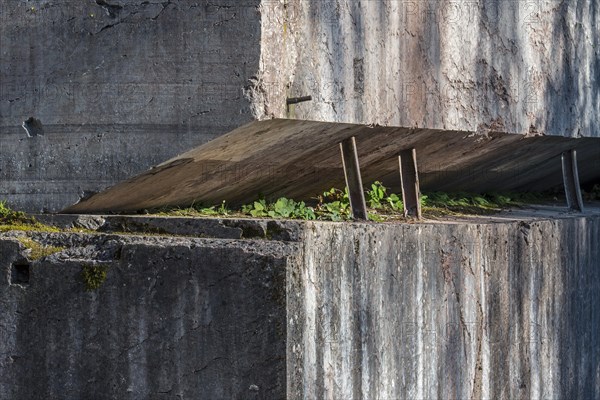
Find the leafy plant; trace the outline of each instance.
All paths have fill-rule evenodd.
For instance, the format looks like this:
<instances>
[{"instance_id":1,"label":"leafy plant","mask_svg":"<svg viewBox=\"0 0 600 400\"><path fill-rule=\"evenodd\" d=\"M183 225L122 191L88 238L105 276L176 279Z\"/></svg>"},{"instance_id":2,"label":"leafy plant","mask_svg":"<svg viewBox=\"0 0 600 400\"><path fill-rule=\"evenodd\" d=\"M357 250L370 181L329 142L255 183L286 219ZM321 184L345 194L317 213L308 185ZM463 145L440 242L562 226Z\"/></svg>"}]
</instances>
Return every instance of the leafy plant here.
<instances>
[{"instance_id":1,"label":"leafy plant","mask_svg":"<svg viewBox=\"0 0 600 400\"><path fill-rule=\"evenodd\" d=\"M229 215L230 211L227 207L225 201L222 201L222 202L219 207L215 206L207 207L198 206L196 207L192 206L193 209L199 213L203 215L218 215L225 216Z\"/></svg>"},{"instance_id":2,"label":"leafy plant","mask_svg":"<svg viewBox=\"0 0 600 400\"><path fill-rule=\"evenodd\" d=\"M385 220L384 216L376 213L368 213L368 219L375 222L381 222L385 221Z\"/></svg>"},{"instance_id":3,"label":"leafy plant","mask_svg":"<svg viewBox=\"0 0 600 400\"><path fill-rule=\"evenodd\" d=\"M268 217L268 206L265 200L261 199L262 200L255 201L253 204L249 205L242 206L242 212L249 214L254 217Z\"/></svg>"},{"instance_id":4,"label":"leafy plant","mask_svg":"<svg viewBox=\"0 0 600 400\"><path fill-rule=\"evenodd\" d=\"M242 212L249 214L254 217L288 218L302 219L307 220L313 220L317 218L314 210L312 207L308 207L303 201L297 202L291 199L281 197L275 203L269 204L263 199L256 201L250 205L242 206Z\"/></svg>"},{"instance_id":5,"label":"leafy plant","mask_svg":"<svg viewBox=\"0 0 600 400\"><path fill-rule=\"evenodd\" d=\"M310 207L305 202L282 197L271 203L264 199L258 200L243 206L238 210L229 210L224 202L219 206L205 207L194 205L187 209L179 209L168 211L166 215L221 216L249 216L257 218L288 218L292 219L344 221L351 219L351 211L348 191L331 188L316 197ZM524 193L491 193L477 194L461 192L455 193L434 192L419 196L424 215L439 216L451 214L487 214L498 211L503 207L520 205L547 199L547 195ZM381 221L393 219L403 219L403 202L400 194L391 193L380 181L375 181L365 193L365 199L367 203L369 219L373 221ZM600 193L600 186L595 189Z\"/></svg>"},{"instance_id":6,"label":"leafy plant","mask_svg":"<svg viewBox=\"0 0 600 400\"><path fill-rule=\"evenodd\" d=\"M34 218L27 216L24 212L20 211L15 211L8 207L4 201L0 201L0 223L4 224L27 223L32 223L32 224L36 222Z\"/></svg>"},{"instance_id":7,"label":"leafy plant","mask_svg":"<svg viewBox=\"0 0 600 400\"><path fill-rule=\"evenodd\" d=\"M334 221L341 221L349 219L351 214L349 197L347 190L343 191L333 188L317 197L318 203L315 211L319 219L326 219Z\"/></svg>"},{"instance_id":8,"label":"leafy plant","mask_svg":"<svg viewBox=\"0 0 600 400\"><path fill-rule=\"evenodd\" d=\"M400 195L394 193L388 194L388 189L379 181L375 181L371 186L370 190L366 191L368 204L371 209L398 212L402 212L404 208L402 199Z\"/></svg>"},{"instance_id":9,"label":"leafy plant","mask_svg":"<svg viewBox=\"0 0 600 400\"><path fill-rule=\"evenodd\" d=\"M377 209L382 208L383 204L381 203L384 202L386 198L386 192L387 190L380 181L376 181L371 185L371 189L366 191L367 197L367 202L370 208Z\"/></svg>"},{"instance_id":10,"label":"leafy plant","mask_svg":"<svg viewBox=\"0 0 600 400\"><path fill-rule=\"evenodd\" d=\"M385 199L390 208L395 211L403 211L404 208L403 203L401 197L396 194L391 194Z\"/></svg>"},{"instance_id":11,"label":"leafy plant","mask_svg":"<svg viewBox=\"0 0 600 400\"><path fill-rule=\"evenodd\" d=\"M285 198L280 198L273 204L272 209L268 213L269 216L273 218L279 216L286 218L291 217L294 213L296 205L296 202L293 200Z\"/></svg>"},{"instance_id":12,"label":"leafy plant","mask_svg":"<svg viewBox=\"0 0 600 400\"><path fill-rule=\"evenodd\" d=\"M4 201L0 201L0 232L13 231L31 231L54 232L60 232L58 228L51 226L42 224L33 217L21 211L16 211L7 206Z\"/></svg>"}]
</instances>

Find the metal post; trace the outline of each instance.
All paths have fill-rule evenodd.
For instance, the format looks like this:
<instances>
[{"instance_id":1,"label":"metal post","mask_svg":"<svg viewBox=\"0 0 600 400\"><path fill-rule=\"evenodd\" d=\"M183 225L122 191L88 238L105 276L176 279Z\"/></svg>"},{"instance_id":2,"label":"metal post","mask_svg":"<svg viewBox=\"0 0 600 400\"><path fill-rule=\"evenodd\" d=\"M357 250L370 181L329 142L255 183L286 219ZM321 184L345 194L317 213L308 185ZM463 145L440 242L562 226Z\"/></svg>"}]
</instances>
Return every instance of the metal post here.
<instances>
[{"instance_id":1,"label":"metal post","mask_svg":"<svg viewBox=\"0 0 600 400\"><path fill-rule=\"evenodd\" d=\"M368 218L364 193L357 151L355 138L352 137L341 142L340 147L345 178L348 191L353 218L357 220L367 220Z\"/></svg>"},{"instance_id":2,"label":"metal post","mask_svg":"<svg viewBox=\"0 0 600 400\"><path fill-rule=\"evenodd\" d=\"M568 208L575 211L582 212L584 210L578 174L576 151L573 149L562 153L561 157L563 178L566 199Z\"/></svg>"},{"instance_id":3,"label":"metal post","mask_svg":"<svg viewBox=\"0 0 600 400\"><path fill-rule=\"evenodd\" d=\"M421 218L420 194L418 172L416 158L416 151L413 147L413 149L401 151L399 157L400 174L405 217L413 217L419 219Z\"/></svg>"}]
</instances>

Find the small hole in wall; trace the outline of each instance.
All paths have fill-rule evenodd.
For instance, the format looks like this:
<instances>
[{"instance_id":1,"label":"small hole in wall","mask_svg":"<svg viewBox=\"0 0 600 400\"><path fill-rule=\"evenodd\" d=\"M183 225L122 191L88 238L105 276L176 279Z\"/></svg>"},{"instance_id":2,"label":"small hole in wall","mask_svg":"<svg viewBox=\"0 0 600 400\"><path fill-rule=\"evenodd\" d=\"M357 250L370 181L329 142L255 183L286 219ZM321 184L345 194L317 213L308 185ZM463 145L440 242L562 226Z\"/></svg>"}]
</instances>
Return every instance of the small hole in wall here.
<instances>
[{"instance_id":1,"label":"small hole in wall","mask_svg":"<svg viewBox=\"0 0 600 400\"><path fill-rule=\"evenodd\" d=\"M22 126L25 130L28 138L29 137L43 136L44 134L43 126L40 120L33 117L30 117L30 118L23 122Z\"/></svg>"},{"instance_id":2,"label":"small hole in wall","mask_svg":"<svg viewBox=\"0 0 600 400\"><path fill-rule=\"evenodd\" d=\"M28 285L30 280L30 264L25 262L19 263L13 263L11 270L11 284L16 285Z\"/></svg>"}]
</instances>

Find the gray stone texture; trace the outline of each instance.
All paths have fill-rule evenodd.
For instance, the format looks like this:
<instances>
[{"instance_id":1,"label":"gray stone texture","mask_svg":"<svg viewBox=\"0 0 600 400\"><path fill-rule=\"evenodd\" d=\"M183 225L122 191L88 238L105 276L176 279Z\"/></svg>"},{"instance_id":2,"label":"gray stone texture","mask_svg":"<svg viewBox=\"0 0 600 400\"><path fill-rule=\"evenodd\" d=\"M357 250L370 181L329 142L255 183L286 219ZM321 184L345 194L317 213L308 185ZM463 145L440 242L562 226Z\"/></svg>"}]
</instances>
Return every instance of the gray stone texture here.
<instances>
[{"instance_id":1,"label":"gray stone texture","mask_svg":"<svg viewBox=\"0 0 600 400\"><path fill-rule=\"evenodd\" d=\"M225 231L215 230L212 238L61 233L28 235L40 243L64 246L63 251L31 263L29 284L16 283L13 266L23 264L28 253L16 239L24 233L3 233L0 242L0 398L187 399L300 399L559 398L600 399L600 271L599 264L600 216L597 212L585 215L522 216L488 221L404 224L340 223L313 222L288 226L300 241L219 239ZM98 290L87 292L81 280L82 265L108 265L108 277ZM142 216L131 224L140 227Z\"/></svg>"},{"instance_id":2,"label":"gray stone texture","mask_svg":"<svg viewBox=\"0 0 600 400\"><path fill-rule=\"evenodd\" d=\"M57 211L74 202L89 192L96 192L252 120L250 102L244 97L243 90L249 78L257 73L260 54L260 16L257 10L259 0L190 1L92 0L12 0L0 2L0 197L7 199L15 207L32 211ZM21 125L31 117L40 120L44 134L30 137Z\"/></svg>"},{"instance_id":3,"label":"gray stone texture","mask_svg":"<svg viewBox=\"0 0 600 400\"><path fill-rule=\"evenodd\" d=\"M294 299L287 313L293 333L288 333L289 370L302 372L292 377L290 398L375 399L600 399L600 275L598 245L600 238L600 218L591 218L576 218L532 222L522 221L499 224L435 224L427 225L319 224L307 230L302 267L292 278L287 300Z\"/></svg>"},{"instance_id":4,"label":"gray stone texture","mask_svg":"<svg viewBox=\"0 0 600 400\"><path fill-rule=\"evenodd\" d=\"M485 132L491 130L513 133L577 136L598 136L599 6L592 0L455 1L229 0L212 1L68 0L0 1L0 196L18 208L34 211L63 209L82 196L101 190L254 119L275 117ZM29 137L21 124L32 116L40 121L43 134ZM313 101L286 107L286 97L313 95Z\"/></svg>"},{"instance_id":5,"label":"gray stone texture","mask_svg":"<svg viewBox=\"0 0 600 400\"><path fill-rule=\"evenodd\" d=\"M14 284L10 264L22 262L23 249L14 238L1 240L0 339L0 399L273 399L285 397L285 281L288 247L276 242L264 242L171 238L45 234L33 236L40 242L68 246L65 251L31 263L29 284ZM109 268L105 282L96 291L86 291L81 275L83 266L102 265Z\"/></svg>"},{"instance_id":6,"label":"gray stone texture","mask_svg":"<svg viewBox=\"0 0 600 400\"><path fill-rule=\"evenodd\" d=\"M539 133L569 136L598 136L600 52L600 36L598 28L600 9L597 2L584 0L548 0L418 1L388 0L366 1L322 0L288 0L284 5L277 1L263 1L261 69L257 79L256 112L259 116L293 117L301 119L473 131L497 130L512 133ZM314 101L293 106L287 113L284 98L311 95Z\"/></svg>"},{"instance_id":7,"label":"gray stone texture","mask_svg":"<svg viewBox=\"0 0 600 400\"><path fill-rule=\"evenodd\" d=\"M64 229L86 229L100 232L123 233L147 233L197 237L209 237L225 239L267 239L281 241L299 241L301 237L301 221L283 220L217 218L203 219L191 217L126 216L116 215L77 215L55 214L41 214L34 216L38 221Z\"/></svg>"}]
</instances>

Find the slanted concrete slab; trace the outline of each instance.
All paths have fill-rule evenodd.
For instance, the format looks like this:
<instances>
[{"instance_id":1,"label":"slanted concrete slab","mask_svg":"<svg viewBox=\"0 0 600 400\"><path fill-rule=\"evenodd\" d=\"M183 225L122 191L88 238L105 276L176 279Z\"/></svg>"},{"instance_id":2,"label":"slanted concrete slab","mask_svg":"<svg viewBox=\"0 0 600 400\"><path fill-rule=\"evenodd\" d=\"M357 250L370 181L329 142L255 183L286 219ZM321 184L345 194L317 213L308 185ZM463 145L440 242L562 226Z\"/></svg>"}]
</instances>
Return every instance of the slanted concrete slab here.
<instances>
[{"instance_id":1,"label":"slanted concrete slab","mask_svg":"<svg viewBox=\"0 0 600 400\"><path fill-rule=\"evenodd\" d=\"M298 199L307 199L330 187L344 187L345 181L337 143L354 135L356 139L364 183L382 179L386 185L399 191L398 155L401 150L415 148L418 155L421 188L425 190L505 191L516 190L541 191L562 186L561 153L574 148L578 152L580 177L583 182L600 178L600 139L594 138L575 139L551 136L527 136L494 132L479 134L466 132L396 127L386 127L294 120L274 119L253 122L155 167L145 173L121 183L66 209L65 213L93 213L109 211L128 211L165 206L188 206L193 203L215 204L224 200L234 205L254 200L260 195L268 197L285 196Z\"/></svg>"}]
</instances>

